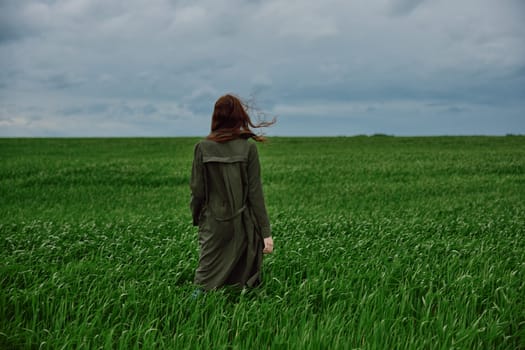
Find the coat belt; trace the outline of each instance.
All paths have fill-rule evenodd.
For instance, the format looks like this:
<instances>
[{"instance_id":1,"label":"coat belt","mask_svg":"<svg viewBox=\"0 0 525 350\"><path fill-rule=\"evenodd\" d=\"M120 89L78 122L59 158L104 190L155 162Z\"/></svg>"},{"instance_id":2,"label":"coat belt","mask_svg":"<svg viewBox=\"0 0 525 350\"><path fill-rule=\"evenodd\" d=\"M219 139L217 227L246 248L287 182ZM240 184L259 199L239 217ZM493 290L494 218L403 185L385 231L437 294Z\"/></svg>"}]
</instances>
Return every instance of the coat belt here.
<instances>
[{"instance_id":1,"label":"coat belt","mask_svg":"<svg viewBox=\"0 0 525 350\"><path fill-rule=\"evenodd\" d=\"M221 222L225 221L229 221L240 215L246 208L246 205L243 205L242 207L237 210L234 214L228 217L224 218L214 218L218 221L222 221Z\"/></svg>"}]
</instances>

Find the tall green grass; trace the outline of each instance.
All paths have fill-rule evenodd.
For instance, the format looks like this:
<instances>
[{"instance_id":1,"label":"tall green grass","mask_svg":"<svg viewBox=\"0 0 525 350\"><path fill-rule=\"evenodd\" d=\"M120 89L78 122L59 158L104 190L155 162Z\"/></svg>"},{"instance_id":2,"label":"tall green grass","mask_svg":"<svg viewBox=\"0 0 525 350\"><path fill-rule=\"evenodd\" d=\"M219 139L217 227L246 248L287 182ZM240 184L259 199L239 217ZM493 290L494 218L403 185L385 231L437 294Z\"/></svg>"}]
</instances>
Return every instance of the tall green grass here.
<instances>
[{"instance_id":1,"label":"tall green grass","mask_svg":"<svg viewBox=\"0 0 525 350\"><path fill-rule=\"evenodd\" d=\"M196 231L190 223L188 182L195 138L133 139L0 139L0 349L139 349L192 348L235 349L268 348L314 349L381 348L472 348L521 349L525 345L525 137L458 137L414 138L382 137L322 138L272 138L268 144L259 146L266 198L276 246L274 254L264 258L264 285L257 289L241 292L225 289L192 300L192 279L198 256Z\"/></svg>"}]
</instances>

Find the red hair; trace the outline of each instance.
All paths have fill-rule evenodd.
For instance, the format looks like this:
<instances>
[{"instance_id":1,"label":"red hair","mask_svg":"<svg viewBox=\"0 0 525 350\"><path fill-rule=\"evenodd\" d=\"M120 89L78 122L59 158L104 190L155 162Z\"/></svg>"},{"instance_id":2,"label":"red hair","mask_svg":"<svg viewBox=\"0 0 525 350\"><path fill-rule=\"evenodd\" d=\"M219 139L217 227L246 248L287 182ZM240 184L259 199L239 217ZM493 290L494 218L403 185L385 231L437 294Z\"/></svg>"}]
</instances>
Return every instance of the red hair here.
<instances>
[{"instance_id":1,"label":"red hair","mask_svg":"<svg viewBox=\"0 0 525 350\"><path fill-rule=\"evenodd\" d=\"M265 142L265 137L252 132L250 128L258 128L270 126L275 123L275 117L271 122L263 121L257 124L253 123L247 112L250 107L239 98L230 94L223 95L216 101L211 123L211 131L207 139L219 142L224 142L239 138L251 138L256 141Z\"/></svg>"}]
</instances>

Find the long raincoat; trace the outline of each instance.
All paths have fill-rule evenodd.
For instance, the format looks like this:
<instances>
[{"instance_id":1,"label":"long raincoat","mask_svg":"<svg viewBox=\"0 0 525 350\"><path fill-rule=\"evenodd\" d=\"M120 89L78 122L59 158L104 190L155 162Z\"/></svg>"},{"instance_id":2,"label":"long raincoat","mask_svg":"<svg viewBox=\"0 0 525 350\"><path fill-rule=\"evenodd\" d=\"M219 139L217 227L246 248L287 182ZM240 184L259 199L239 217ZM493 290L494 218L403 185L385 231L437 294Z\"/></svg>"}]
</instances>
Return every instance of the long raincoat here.
<instances>
[{"instance_id":1,"label":"long raincoat","mask_svg":"<svg viewBox=\"0 0 525 350\"><path fill-rule=\"evenodd\" d=\"M199 227L199 241L200 247L199 264L196 270L194 283L208 291L226 285L257 286L261 281L263 238L271 236L270 225L265 205L260 175L260 166L256 144L245 139L236 139L222 143L204 139L195 146L191 180L190 184L192 195L190 206L194 225Z\"/></svg>"}]
</instances>

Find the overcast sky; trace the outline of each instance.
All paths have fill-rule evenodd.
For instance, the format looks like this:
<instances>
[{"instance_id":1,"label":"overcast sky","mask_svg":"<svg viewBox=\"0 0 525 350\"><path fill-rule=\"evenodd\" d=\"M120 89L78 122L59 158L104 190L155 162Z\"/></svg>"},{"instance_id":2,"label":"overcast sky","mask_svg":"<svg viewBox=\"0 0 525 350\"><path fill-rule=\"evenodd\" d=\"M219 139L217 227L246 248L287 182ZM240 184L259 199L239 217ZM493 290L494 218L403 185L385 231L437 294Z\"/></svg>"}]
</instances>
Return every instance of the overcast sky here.
<instances>
[{"instance_id":1,"label":"overcast sky","mask_svg":"<svg viewBox=\"0 0 525 350\"><path fill-rule=\"evenodd\" d=\"M55 0L0 0L0 136L202 136L208 133L213 104L218 97L229 92L255 100L258 107L270 116L276 115L279 122L265 132L269 135L348 135L382 133L398 135L452 135L525 133L525 2L520 0L376 0L359 1L339 0Z\"/></svg>"}]
</instances>

